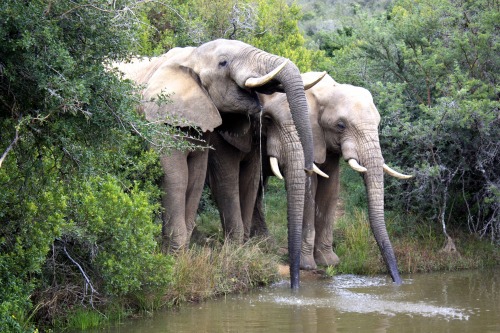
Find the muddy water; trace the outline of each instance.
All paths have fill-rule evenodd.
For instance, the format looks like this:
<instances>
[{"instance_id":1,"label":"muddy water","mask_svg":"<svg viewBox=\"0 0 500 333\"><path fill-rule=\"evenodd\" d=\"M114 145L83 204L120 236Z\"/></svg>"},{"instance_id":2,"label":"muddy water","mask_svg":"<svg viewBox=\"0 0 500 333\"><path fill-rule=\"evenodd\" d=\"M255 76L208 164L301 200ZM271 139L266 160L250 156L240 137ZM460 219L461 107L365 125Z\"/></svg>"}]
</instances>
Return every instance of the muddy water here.
<instances>
[{"instance_id":1,"label":"muddy water","mask_svg":"<svg viewBox=\"0 0 500 333\"><path fill-rule=\"evenodd\" d=\"M292 294L287 281L248 294L229 296L221 299L183 307L179 310L156 313L152 318L124 322L114 328L110 328L100 331L121 333L138 332L150 333L171 332L327 332L500 332L500 270L421 274L402 277L405 283L397 288L386 276L372 277L346 275L320 279L302 279L300 291Z\"/></svg>"}]
</instances>

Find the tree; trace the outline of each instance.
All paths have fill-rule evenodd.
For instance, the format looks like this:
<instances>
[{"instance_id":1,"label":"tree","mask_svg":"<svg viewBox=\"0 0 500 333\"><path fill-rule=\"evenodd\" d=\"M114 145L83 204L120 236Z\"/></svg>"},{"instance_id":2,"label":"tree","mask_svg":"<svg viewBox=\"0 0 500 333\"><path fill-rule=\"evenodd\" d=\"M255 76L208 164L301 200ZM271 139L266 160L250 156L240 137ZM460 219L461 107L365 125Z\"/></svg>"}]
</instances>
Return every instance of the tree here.
<instances>
[{"instance_id":1,"label":"tree","mask_svg":"<svg viewBox=\"0 0 500 333\"><path fill-rule=\"evenodd\" d=\"M416 175L416 180L404 183L389 182L389 186L399 188L388 192L388 204L416 212L424 217L438 221L446 234L446 223L496 241L500 240L500 172L496 166L500 160L500 108L498 90L500 60L498 56L498 25L500 14L497 3L486 1L395 1L391 8L381 15L371 16L361 12L348 23L353 27L352 37L331 35L342 47L334 52L332 72L339 81L362 85L371 90L382 115L381 137L385 158L407 170L411 167ZM406 193L402 196L391 195L391 193Z\"/></svg>"},{"instance_id":2,"label":"tree","mask_svg":"<svg viewBox=\"0 0 500 333\"><path fill-rule=\"evenodd\" d=\"M299 28L298 23L301 16L301 9L296 5L289 5L283 0L262 1L246 0L220 0L216 1L198 0L173 2L168 4L153 2L143 7L145 26L150 27L143 35L140 51L142 55L151 55L164 53L174 46L196 46L214 39L220 38L241 40L269 52L289 58L303 71L320 70L327 67L328 60L322 50L311 50L306 47L305 40Z\"/></svg>"},{"instance_id":3,"label":"tree","mask_svg":"<svg viewBox=\"0 0 500 333\"><path fill-rule=\"evenodd\" d=\"M166 285L169 275L169 258L155 254L156 243L154 238L158 231L152 222L158 211L157 200L159 193L155 184L159 169L156 156L147 143L166 148L171 144L172 129L147 123L134 111L139 99L130 83L122 81L106 68L110 62L125 59L132 50L137 49L142 25L135 14L140 1L25 1L5 0L0 6L0 160L0 331L20 331L33 329L28 319L34 315L32 303L62 290L73 290L62 299L68 306L74 303L97 306L104 296L123 294L144 286ZM51 309L40 304L36 316L51 315Z\"/></svg>"}]
</instances>

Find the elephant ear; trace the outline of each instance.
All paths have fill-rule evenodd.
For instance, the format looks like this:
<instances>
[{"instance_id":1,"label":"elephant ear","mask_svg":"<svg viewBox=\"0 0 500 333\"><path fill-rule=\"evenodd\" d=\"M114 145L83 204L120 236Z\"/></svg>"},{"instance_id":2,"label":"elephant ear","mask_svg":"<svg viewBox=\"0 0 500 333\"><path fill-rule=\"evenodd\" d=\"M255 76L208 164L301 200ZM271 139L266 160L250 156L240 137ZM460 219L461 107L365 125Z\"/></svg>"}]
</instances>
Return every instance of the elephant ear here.
<instances>
[{"instance_id":1,"label":"elephant ear","mask_svg":"<svg viewBox=\"0 0 500 333\"><path fill-rule=\"evenodd\" d=\"M324 162L326 158L326 150L325 131L323 130L323 126L328 126L324 124L325 111L331 104L333 100L332 95L333 87L340 85L329 75L327 73L321 80L310 89L306 91L306 94L310 109L310 119L313 135L315 163L316 162L320 164ZM302 75L307 77L309 75L318 75L313 72L302 74Z\"/></svg>"},{"instance_id":2,"label":"elephant ear","mask_svg":"<svg viewBox=\"0 0 500 333\"><path fill-rule=\"evenodd\" d=\"M323 107L320 102L314 88L307 90L306 92L306 96L309 104L310 120L312 130L314 149L314 159L315 163L320 164L324 163L326 159L326 144L325 140L324 133L319 123Z\"/></svg>"},{"instance_id":3,"label":"elephant ear","mask_svg":"<svg viewBox=\"0 0 500 333\"><path fill-rule=\"evenodd\" d=\"M203 132L208 131L213 131L215 127L219 126L222 122L220 115L218 110L211 100L207 92L202 86L198 76L191 68L186 65L189 58L195 48L188 47L186 48L175 48L159 58L154 70L149 74L149 78L143 82L145 86L143 93L144 102L143 109L147 120L153 122L162 122L177 126L192 126L199 127Z\"/></svg>"},{"instance_id":4,"label":"elephant ear","mask_svg":"<svg viewBox=\"0 0 500 333\"><path fill-rule=\"evenodd\" d=\"M251 123L250 119L248 115L228 113L221 113L223 121L222 125L217 128L217 132L230 144L235 147L242 152L247 153L251 151L252 146L252 138Z\"/></svg>"}]
</instances>

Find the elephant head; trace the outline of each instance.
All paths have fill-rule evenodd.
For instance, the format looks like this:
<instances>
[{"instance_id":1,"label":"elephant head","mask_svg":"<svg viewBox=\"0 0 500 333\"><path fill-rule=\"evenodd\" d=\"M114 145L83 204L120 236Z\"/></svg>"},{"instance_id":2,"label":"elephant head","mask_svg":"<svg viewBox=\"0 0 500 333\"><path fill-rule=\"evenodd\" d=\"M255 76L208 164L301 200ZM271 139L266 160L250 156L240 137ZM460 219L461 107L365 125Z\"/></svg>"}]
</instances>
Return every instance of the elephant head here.
<instances>
[{"instance_id":1,"label":"elephant head","mask_svg":"<svg viewBox=\"0 0 500 333\"><path fill-rule=\"evenodd\" d=\"M339 161L342 157L354 168L363 175L367 194L370 225L389 272L394 282L400 284L401 282L393 249L386 229L384 215L384 188L383 171L400 178L410 178L389 168L384 162L379 141L378 129L380 121L380 117L369 91L360 87L335 82L328 74L317 84L306 92L310 110L310 118L313 134L315 162L319 168L327 173L326 177L312 176L311 196L307 196L305 201L301 261L301 269L315 269L317 264L332 265L338 263L338 258L332 250L332 232L339 189ZM287 103L280 94L274 94L264 101L264 109L288 109ZM259 223L263 216L257 207L253 223ZM305 81L310 77L318 74L313 72L302 75ZM273 168L274 174L280 177L279 172ZM273 151L267 151L271 156Z\"/></svg>"},{"instance_id":2,"label":"elephant head","mask_svg":"<svg viewBox=\"0 0 500 333\"><path fill-rule=\"evenodd\" d=\"M271 54L239 41L220 39L203 44L198 47L175 48L161 56L149 59L138 59L128 63L117 64L118 69L124 73L126 78L130 79L141 85L143 98L142 109L147 120L154 122L161 122L183 127L194 127L201 130L204 139L209 140L208 133L219 127L227 129L234 126L243 136L250 128L243 120L260 112L261 108L257 93L283 92L290 106L293 122L296 126L300 143L296 148L303 152L302 173L304 168L308 174L313 170L313 156L312 133L308 115L308 108L302 78L298 69L293 63L284 58ZM177 153L171 156L162 156L162 163L165 174L164 179L164 208L167 215L164 219L164 238L168 238L174 249L183 247L189 240L203 186L209 149L205 149L192 158L186 153ZM294 242L294 248L300 250L300 230L289 237L298 238L298 242ZM166 95L171 101L164 103L160 97ZM292 288L298 288L298 280L292 283Z\"/></svg>"}]
</instances>

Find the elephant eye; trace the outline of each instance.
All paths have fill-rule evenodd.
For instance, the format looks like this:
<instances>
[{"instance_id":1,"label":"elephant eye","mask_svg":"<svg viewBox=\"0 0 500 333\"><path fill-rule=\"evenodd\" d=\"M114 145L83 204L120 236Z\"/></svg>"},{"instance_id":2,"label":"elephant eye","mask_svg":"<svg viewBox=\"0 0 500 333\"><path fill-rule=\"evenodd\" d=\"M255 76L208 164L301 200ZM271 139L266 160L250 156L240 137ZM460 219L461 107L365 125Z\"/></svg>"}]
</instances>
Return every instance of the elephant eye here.
<instances>
[{"instance_id":1,"label":"elephant eye","mask_svg":"<svg viewBox=\"0 0 500 333\"><path fill-rule=\"evenodd\" d=\"M225 67L227 65L227 61L225 60L221 61L219 63L220 68L221 67Z\"/></svg>"},{"instance_id":2,"label":"elephant eye","mask_svg":"<svg viewBox=\"0 0 500 333\"><path fill-rule=\"evenodd\" d=\"M341 121L340 120L337 124L338 129L343 130L346 128L345 124Z\"/></svg>"}]
</instances>

